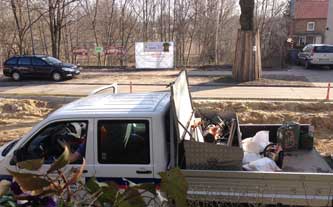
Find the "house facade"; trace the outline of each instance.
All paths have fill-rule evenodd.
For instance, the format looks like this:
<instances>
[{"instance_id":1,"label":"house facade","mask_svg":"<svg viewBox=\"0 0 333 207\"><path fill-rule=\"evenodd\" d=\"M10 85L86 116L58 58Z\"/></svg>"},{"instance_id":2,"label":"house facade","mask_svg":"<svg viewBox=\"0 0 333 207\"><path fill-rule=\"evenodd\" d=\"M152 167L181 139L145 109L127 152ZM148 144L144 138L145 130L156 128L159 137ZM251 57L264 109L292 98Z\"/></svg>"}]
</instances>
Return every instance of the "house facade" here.
<instances>
[{"instance_id":1,"label":"house facade","mask_svg":"<svg viewBox=\"0 0 333 207\"><path fill-rule=\"evenodd\" d=\"M308 44L319 44L324 43L325 39L325 35L327 28L327 24L328 8L329 0L291 0L291 18L292 18L289 32L293 42L294 47L301 48Z\"/></svg>"}]
</instances>

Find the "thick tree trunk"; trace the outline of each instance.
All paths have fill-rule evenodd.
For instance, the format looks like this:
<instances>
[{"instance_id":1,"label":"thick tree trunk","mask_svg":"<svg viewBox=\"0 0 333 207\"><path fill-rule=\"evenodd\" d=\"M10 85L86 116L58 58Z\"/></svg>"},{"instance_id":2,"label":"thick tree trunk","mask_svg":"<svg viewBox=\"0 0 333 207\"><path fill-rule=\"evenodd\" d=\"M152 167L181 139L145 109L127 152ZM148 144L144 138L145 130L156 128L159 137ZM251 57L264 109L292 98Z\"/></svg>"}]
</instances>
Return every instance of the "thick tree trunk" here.
<instances>
[{"instance_id":1,"label":"thick tree trunk","mask_svg":"<svg viewBox=\"0 0 333 207\"><path fill-rule=\"evenodd\" d=\"M238 31L237 43L236 44L235 56L233 66L233 79L240 82L251 81L255 80L260 79L262 70L261 63L261 56L260 35L258 30L256 33L253 30L254 1L255 0L240 0L239 2L241 9L241 14L240 18L241 30Z\"/></svg>"},{"instance_id":2,"label":"thick tree trunk","mask_svg":"<svg viewBox=\"0 0 333 207\"><path fill-rule=\"evenodd\" d=\"M254 7L254 0L240 0L239 2L241 9L241 14L240 18L241 30L246 31L253 31L253 25Z\"/></svg>"},{"instance_id":3,"label":"thick tree trunk","mask_svg":"<svg viewBox=\"0 0 333 207\"><path fill-rule=\"evenodd\" d=\"M251 81L255 80L260 79L262 71L261 63L260 40L259 32L255 33L251 31L245 31L239 30L237 40L235 57L233 65L233 79L240 82Z\"/></svg>"}]
</instances>

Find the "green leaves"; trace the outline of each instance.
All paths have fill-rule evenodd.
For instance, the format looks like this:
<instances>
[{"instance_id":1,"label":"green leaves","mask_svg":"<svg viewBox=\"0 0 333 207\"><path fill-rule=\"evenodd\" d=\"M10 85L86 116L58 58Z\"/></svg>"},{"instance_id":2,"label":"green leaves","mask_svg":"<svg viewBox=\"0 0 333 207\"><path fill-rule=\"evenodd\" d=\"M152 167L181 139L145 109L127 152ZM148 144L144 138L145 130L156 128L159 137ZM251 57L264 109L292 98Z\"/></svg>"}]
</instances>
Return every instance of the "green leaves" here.
<instances>
[{"instance_id":1,"label":"green leaves","mask_svg":"<svg viewBox=\"0 0 333 207\"><path fill-rule=\"evenodd\" d=\"M0 206L9 207L17 207L16 201L14 200L13 196L9 195L4 195L0 197Z\"/></svg>"},{"instance_id":2,"label":"green leaves","mask_svg":"<svg viewBox=\"0 0 333 207\"><path fill-rule=\"evenodd\" d=\"M155 196L157 195L156 188L155 184L153 183L142 183L144 184L139 184L133 187L136 189L139 189L147 191L151 193Z\"/></svg>"},{"instance_id":3,"label":"green leaves","mask_svg":"<svg viewBox=\"0 0 333 207\"><path fill-rule=\"evenodd\" d=\"M96 178L90 178L88 182L87 181L86 186L88 190L91 194L97 194L99 195L98 200L99 202L103 203L105 202L114 203L116 199L116 195L118 191L118 185L112 182L108 183L97 182Z\"/></svg>"},{"instance_id":4,"label":"green leaves","mask_svg":"<svg viewBox=\"0 0 333 207\"><path fill-rule=\"evenodd\" d=\"M168 197L168 199L170 199L174 200L177 207L187 207L186 197L187 195L188 186L187 182L184 177L179 168L175 168L165 172L161 172L160 175L162 179L161 184L161 191L166 193Z\"/></svg>"},{"instance_id":5,"label":"green leaves","mask_svg":"<svg viewBox=\"0 0 333 207\"><path fill-rule=\"evenodd\" d=\"M146 207L145 202L138 189L137 189L133 187L128 187L130 188L126 189L124 193L120 196L118 205L116 206L123 207Z\"/></svg>"},{"instance_id":6,"label":"green leaves","mask_svg":"<svg viewBox=\"0 0 333 207\"><path fill-rule=\"evenodd\" d=\"M35 171L40 169L44 162L44 158L40 159L38 159L28 160L20 162L19 162L16 164L19 168L28 170Z\"/></svg>"},{"instance_id":7,"label":"green leaves","mask_svg":"<svg viewBox=\"0 0 333 207\"><path fill-rule=\"evenodd\" d=\"M151 199L155 199L157 195L156 189L154 183L134 184L129 185L123 193L123 191L119 191L117 185L114 183L104 183L98 182L95 178L91 178L86 184L87 189L91 194L95 195L102 206L104 203L108 203L115 207L145 207L146 205L144 198L145 195L148 198L146 193L148 192L152 194ZM170 202L174 201L176 207L187 207L187 195L188 185L185 178L182 174L180 169L176 168L169 171L160 173L162 179L161 184L161 191L166 193L167 197Z\"/></svg>"},{"instance_id":8,"label":"green leaves","mask_svg":"<svg viewBox=\"0 0 333 207\"><path fill-rule=\"evenodd\" d=\"M95 178L91 178L86 184L88 191L92 194L98 195L98 200L101 204L108 203L115 207L144 207L147 205L143 199L142 193L143 191L147 192L151 192L154 196L157 195L155 189L155 185L150 183L137 185L129 186L124 192L118 189L118 185L113 182L106 183L98 182Z\"/></svg>"},{"instance_id":9,"label":"green leaves","mask_svg":"<svg viewBox=\"0 0 333 207\"><path fill-rule=\"evenodd\" d=\"M86 165L86 162L84 158L83 161L83 162L79 169L74 169L73 174L71 178L66 184L64 187L65 188L70 185L75 184L79 180L83 173L83 171Z\"/></svg>"},{"instance_id":10,"label":"green leaves","mask_svg":"<svg viewBox=\"0 0 333 207\"><path fill-rule=\"evenodd\" d=\"M50 173L56 170L60 169L69 163L70 153L70 151L68 145L62 142L59 143L64 147L64 151L63 151L62 155L59 156L52 164L47 172L48 173Z\"/></svg>"},{"instance_id":11,"label":"green leaves","mask_svg":"<svg viewBox=\"0 0 333 207\"><path fill-rule=\"evenodd\" d=\"M27 173L21 173L8 170L9 173L13 176L15 180L19 185L22 189L24 191L30 191L42 189L45 187L48 187L51 183L47 180L43 178L41 177L43 176Z\"/></svg>"}]
</instances>

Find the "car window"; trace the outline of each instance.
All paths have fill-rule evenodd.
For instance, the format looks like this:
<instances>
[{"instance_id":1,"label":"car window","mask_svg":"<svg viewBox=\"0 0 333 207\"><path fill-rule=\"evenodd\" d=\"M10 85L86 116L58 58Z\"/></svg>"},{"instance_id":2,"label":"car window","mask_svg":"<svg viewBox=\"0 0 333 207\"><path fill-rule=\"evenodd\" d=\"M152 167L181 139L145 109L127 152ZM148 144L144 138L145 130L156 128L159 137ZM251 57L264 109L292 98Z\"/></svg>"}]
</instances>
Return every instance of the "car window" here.
<instances>
[{"instance_id":1,"label":"car window","mask_svg":"<svg viewBox=\"0 0 333 207\"><path fill-rule=\"evenodd\" d=\"M309 46L305 46L302 51L305 52L308 50Z\"/></svg>"},{"instance_id":2,"label":"car window","mask_svg":"<svg viewBox=\"0 0 333 207\"><path fill-rule=\"evenodd\" d=\"M325 46L317 46L316 48L315 46L315 51L313 52L320 53L328 53L329 51L328 50L329 48Z\"/></svg>"},{"instance_id":3,"label":"car window","mask_svg":"<svg viewBox=\"0 0 333 207\"><path fill-rule=\"evenodd\" d=\"M20 58L19 59L18 64L21 65L31 65L31 58L29 57L22 57Z\"/></svg>"},{"instance_id":4,"label":"car window","mask_svg":"<svg viewBox=\"0 0 333 207\"><path fill-rule=\"evenodd\" d=\"M327 53L333 53L333 46L327 46Z\"/></svg>"},{"instance_id":5,"label":"car window","mask_svg":"<svg viewBox=\"0 0 333 207\"><path fill-rule=\"evenodd\" d=\"M87 133L88 125L88 121L67 121L65 122L59 122L53 123L45 127L28 141L26 144L15 152L17 162L33 159L40 159L44 158L44 162L47 164L51 163L63 153L63 145L65 142L70 148L72 154L78 149L80 145L85 144ZM82 153L82 157L86 156L85 155L85 150L83 155Z\"/></svg>"},{"instance_id":6,"label":"car window","mask_svg":"<svg viewBox=\"0 0 333 207\"><path fill-rule=\"evenodd\" d=\"M47 65L47 63L41 59L37 58L33 58L32 60L32 64L36 66L43 66Z\"/></svg>"},{"instance_id":7,"label":"car window","mask_svg":"<svg viewBox=\"0 0 333 207\"><path fill-rule=\"evenodd\" d=\"M43 60L50 64L59 64L63 63L59 60L53 57L49 57L51 56L42 58Z\"/></svg>"},{"instance_id":8,"label":"car window","mask_svg":"<svg viewBox=\"0 0 333 207\"><path fill-rule=\"evenodd\" d=\"M98 159L99 163L106 164L149 164L150 162L149 132L149 121L145 120L125 120L102 120L98 122Z\"/></svg>"},{"instance_id":9,"label":"car window","mask_svg":"<svg viewBox=\"0 0 333 207\"><path fill-rule=\"evenodd\" d=\"M304 47L303 52L311 52L312 48L312 46L307 45L309 46Z\"/></svg>"},{"instance_id":10,"label":"car window","mask_svg":"<svg viewBox=\"0 0 333 207\"><path fill-rule=\"evenodd\" d=\"M9 65L13 65L17 64L17 59L19 58L14 57L12 58L11 58L8 60L7 60L5 64Z\"/></svg>"}]
</instances>

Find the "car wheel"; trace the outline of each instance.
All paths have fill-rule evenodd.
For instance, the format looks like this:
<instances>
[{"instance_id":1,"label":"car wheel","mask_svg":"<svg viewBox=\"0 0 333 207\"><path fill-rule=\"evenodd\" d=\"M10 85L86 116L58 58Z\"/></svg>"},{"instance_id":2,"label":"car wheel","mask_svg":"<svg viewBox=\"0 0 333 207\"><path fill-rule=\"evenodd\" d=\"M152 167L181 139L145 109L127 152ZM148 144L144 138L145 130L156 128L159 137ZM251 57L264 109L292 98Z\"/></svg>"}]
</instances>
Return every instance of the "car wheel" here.
<instances>
[{"instance_id":1,"label":"car wheel","mask_svg":"<svg viewBox=\"0 0 333 207\"><path fill-rule=\"evenodd\" d=\"M58 81L62 80L62 75L58 72L53 72L52 74L52 78L54 81Z\"/></svg>"},{"instance_id":2,"label":"car wheel","mask_svg":"<svg viewBox=\"0 0 333 207\"><path fill-rule=\"evenodd\" d=\"M307 59L305 62L305 67L306 69L310 69L312 65L311 64Z\"/></svg>"},{"instance_id":3,"label":"car wheel","mask_svg":"<svg viewBox=\"0 0 333 207\"><path fill-rule=\"evenodd\" d=\"M20 73L15 71L15 72L12 73L12 76L13 80L17 81L21 80L21 74Z\"/></svg>"}]
</instances>

